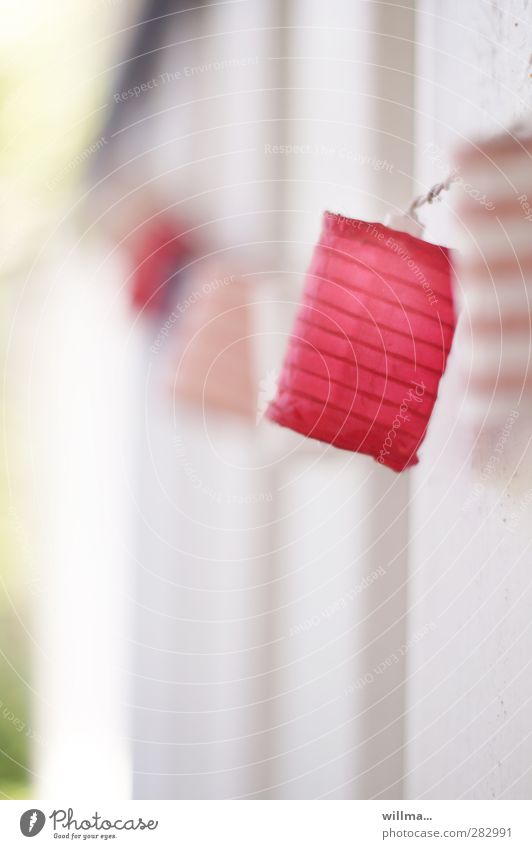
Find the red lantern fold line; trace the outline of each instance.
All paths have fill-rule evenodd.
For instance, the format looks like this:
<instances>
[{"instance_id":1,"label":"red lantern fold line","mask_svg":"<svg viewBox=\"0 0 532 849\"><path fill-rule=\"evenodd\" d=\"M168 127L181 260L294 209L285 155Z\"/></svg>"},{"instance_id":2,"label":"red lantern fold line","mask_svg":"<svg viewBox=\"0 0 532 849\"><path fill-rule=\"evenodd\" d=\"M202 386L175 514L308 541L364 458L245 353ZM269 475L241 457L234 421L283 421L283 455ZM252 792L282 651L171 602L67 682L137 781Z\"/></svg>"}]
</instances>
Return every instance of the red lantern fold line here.
<instances>
[{"instance_id":1,"label":"red lantern fold line","mask_svg":"<svg viewBox=\"0 0 532 849\"><path fill-rule=\"evenodd\" d=\"M277 393L266 414L270 420L304 435L349 450L372 456L377 462L398 472L418 463L418 449L424 439L451 346L456 322L451 285L450 250L378 223L366 222L325 212L321 236L305 280L303 295L286 353Z\"/></svg>"}]
</instances>

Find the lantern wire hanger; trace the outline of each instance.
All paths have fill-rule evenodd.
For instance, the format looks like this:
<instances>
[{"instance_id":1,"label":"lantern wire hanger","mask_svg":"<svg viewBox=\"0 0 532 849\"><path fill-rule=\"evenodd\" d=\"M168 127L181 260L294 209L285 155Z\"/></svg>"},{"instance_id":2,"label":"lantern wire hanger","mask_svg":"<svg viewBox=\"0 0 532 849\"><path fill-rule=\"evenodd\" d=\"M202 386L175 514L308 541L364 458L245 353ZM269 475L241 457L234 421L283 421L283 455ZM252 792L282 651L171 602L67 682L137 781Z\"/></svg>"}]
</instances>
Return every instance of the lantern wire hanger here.
<instances>
[{"instance_id":1,"label":"lantern wire hanger","mask_svg":"<svg viewBox=\"0 0 532 849\"><path fill-rule=\"evenodd\" d=\"M458 173L453 169L444 180L435 184L429 189L427 193L416 196L406 211L407 216L419 222L417 210L425 204L432 204L443 192L448 191L453 183L457 181L458 177Z\"/></svg>"},{"instance_id":2,"label":"lantern wire hanger","mask_svg":"<svg viewBox=\"0 0 532 849\"><path fill-rule=\"evenodd\" d=\"M385 220L385 225L400 231L406 232L415 237L422 238L424 230L424 225L420 220L417 214L417 210L426 204L431 204L445 191L449 190L451 186L458 178L458 173L453 169L444 180L435 184L425 193L415 197L408 208L403 212L399 214L395 214L387 213Z\"/></svg>"},{"instance_id":3,"label":"lantern wire hanger","mask_svg":"<svg viewBox=\"0 0 532 849\"><path fill-rule=\"evenodd\" d=\"M453 168L444 180L433 185L427 192L416 197L414 199L404 214L408 218L412 220L417 224L422 226L417 214L417 210L426 204L431 204L444 192L449 190L454 182L459 179L459 174L457 170ZM527 112L516 119L508 128L507 132L513 137L517 138L522 135L530 135L532 132L532 114L529 109ZM532 54L531 54L529 66L532 70Z\"/></svg>"}]
</instances>

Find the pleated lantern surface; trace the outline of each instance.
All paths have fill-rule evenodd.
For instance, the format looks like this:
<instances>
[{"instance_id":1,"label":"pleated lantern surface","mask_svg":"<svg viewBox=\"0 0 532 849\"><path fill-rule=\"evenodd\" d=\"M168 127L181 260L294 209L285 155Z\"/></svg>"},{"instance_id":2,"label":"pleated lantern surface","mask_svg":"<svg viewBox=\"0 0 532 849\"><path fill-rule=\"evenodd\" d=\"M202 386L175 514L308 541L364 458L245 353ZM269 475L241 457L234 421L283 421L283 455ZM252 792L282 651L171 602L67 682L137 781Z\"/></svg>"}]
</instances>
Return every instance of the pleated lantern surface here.
<instances>
[{"instance_id":1,"label":"pleated lantern surface","mask_svg":"<svg viewBox=\"0 0 532 849\"><path fill-rule=\"evenodd\" d=\"M461 248L455 260L456 285L463 305L463 354L460 359L467 391L464 411L477 432L500 427L513 411L529 399L532 382L532 132L517 136L504 132L484 141L462 145L454 157L461 192L457 190L455 207Z\"/></svg>"},{"instance_id":2,"label":"pleated lantern surface","mask_svg":"<svg viewBox=\"0 0 532 849\"><path fill-rule=\"evenodd\" d=\"M378 223L365 222L326 212L324 216L322 233L305 280L303 296L287 350L276 397L267 411L268 418L299 433L349 450L366 454L397 472L418 463L418 449L425 435L451 345L455 326L449 250Z\"/></svg>"},{"instance_id":3,"label":"pleated lantern surface","mask_svg":"<svg viewBox=\"0 0 532 849\"><path fill-rule=\"evenodd\" d=\"M210 412L251 421L255 419L257 387L252 347L252 315L247 283L235 275L207 275L208 283L194 284L185 302L190 303L182 323L182 341L174 381L174 397L204 414Z\"/></svg>"}]
</instances>

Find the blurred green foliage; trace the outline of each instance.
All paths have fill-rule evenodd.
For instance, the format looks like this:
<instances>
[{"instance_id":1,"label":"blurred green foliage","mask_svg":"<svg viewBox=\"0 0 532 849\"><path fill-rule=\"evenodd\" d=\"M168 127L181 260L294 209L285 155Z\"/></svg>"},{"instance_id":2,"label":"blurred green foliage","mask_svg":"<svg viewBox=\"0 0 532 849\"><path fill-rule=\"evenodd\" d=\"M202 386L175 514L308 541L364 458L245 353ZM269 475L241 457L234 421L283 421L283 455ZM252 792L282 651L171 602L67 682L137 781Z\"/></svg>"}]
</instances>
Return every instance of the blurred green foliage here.
<instances>
[{"instance_id":1,"label":"blurred green foliage","mask_svg":"<svg viewBox=\"0 0 532 849\"><path fill-rule=\"evenodd\" d=\"M0 625L4 646L0 660L0 792L2 798L23 798L28 795L29 781L30 743L34 733L29 718L28 690L21 678L28 669L28 660L25 649L26 644L25 635L13 612L9 610L4 598L3 608L0 614Z\"/></svg>"}]
</instances>

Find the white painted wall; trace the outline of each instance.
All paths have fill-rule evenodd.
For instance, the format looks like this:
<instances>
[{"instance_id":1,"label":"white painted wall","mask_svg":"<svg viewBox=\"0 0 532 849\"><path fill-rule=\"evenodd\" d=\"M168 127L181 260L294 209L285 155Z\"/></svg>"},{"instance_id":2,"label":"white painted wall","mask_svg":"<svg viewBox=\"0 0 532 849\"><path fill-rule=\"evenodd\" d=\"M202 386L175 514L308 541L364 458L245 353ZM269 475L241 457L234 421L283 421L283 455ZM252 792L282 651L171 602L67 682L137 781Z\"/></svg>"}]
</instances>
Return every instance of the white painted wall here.
<instances>
[{"instance_id":1,"label":"white painted wall","mask_svg":"<svg viewBox=\"0 0 532 849\"><path fill-rule=\"evenodd\" d=\"M532 597L530 509L520 502L532 483L529 452L531 421L524 414L513 428L494 474L485 482L480 477L499 435L475 445L459 413L464 398L457 367L462 353L460 326L419 466L412 478L408 627L412 647L408 651L406 772L405 783L407 798L529 798L532 791L532 742L530 672L532 641L530 606ZM444 161L448 150L458 139L500 129L530 106L529 56L532 31L532 5L526 0L492 3L425 0L418 9L418 172L423 186L435 181L443 172L424 152L428 141L442 147ZM454 226L447 198L428 214L428 239L452 244ZM520 515L515 532L507 530L512 512ZM481 481L481 493L471 499L472 490Z\"/></svg>"}]
</instances>

